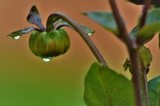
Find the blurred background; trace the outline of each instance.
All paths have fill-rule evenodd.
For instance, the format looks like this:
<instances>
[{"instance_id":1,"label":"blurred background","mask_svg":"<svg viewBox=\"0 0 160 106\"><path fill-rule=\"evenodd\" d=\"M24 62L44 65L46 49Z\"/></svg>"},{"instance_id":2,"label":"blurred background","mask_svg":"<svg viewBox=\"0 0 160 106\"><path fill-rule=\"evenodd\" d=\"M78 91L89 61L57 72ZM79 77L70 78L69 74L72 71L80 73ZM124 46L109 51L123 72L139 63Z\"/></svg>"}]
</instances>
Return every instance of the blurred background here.
<instances>
[{"instance_id":1,"label":"blurred background","mask_svg":"<svg viewBox=\"0 0 160 106\"><path fill-rule=\"evenodd\" d=\"M96 44L99 49L104 56L110 67L113 69L129 78L132 76L128 72L124 72L122 66L125 60L128 55L124 44L111 33L107 31L101 27L91 20L81 14L82 12L95 11L111 11L107 0L45 0L1 0L0 7L0 65L0 106L85 106L83 101L84 83L84 79L91 64L97 61L89 49L84 42L79 36L76 32L72 31L71 29L65 28L68 32L71 40L71 47L69 51L65 54L61 56L52 59L49 63L45 63L39 58L32 54L29 48L28 43L29 34L26 35L20 38L18 41L6 36L8 34L12 32L32 25L26 22L26 18L32 5L36 5L38 7L44 26L48 16L52 13L57 11L62 12L66 14L75 20L79 23L84 24L90 27L96 31L94 35L90 37ZM135 26L141 12L141 6L137 6L123 1L118 0L118 5L122 15L124 16L127 27L129 31ZM158 39L156 35L151 42L146 45L151 49L153 56L153 61L151 65L151 69L149 74L148 79L158 76L160 74L159 70L160 62L160 52L158 46Z\"/></svg>"}]
</instances>

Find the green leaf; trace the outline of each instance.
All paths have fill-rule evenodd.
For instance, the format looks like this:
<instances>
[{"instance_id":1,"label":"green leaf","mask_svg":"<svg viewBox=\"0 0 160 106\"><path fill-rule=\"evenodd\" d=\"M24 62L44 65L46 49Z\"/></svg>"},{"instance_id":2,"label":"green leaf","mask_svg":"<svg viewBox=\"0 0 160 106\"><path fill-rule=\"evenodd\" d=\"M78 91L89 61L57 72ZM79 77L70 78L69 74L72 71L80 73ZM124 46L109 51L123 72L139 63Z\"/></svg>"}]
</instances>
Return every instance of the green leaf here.
<instances>
[{"instance_id":1,"label":"green leaf","mask_svg":"<svg viewBox=\"0 0 160 106\"><path fill-rule=\"evenodd\" d=\"M118 35L118 30L117 25L115 21L115 19L112 13L110 12L87 12L83 14L87 16L105 28L115 34Z\"/></svg>"},{"instance_id":2,"label":"green leaf","mask_svg":"<svg viewBox=\"0 0 160 106\"><path fill-rule=\"evenodd\" d=\"M153 8L149 10L146 20L145 26L139 30L137 39L140 44L142 44L146 43L152 39L154 37L155 33L160 32L160 8Z\"/></svg>"},{"instance_id":3,"label":"green leaf","mask_svg":"<svg viewBox=\"0 0 160 106\"><path fill-rule=\"evenodd\" d=\"M100 65L96 63L94 63L91 67L85 79L85 89L84 100L87 105L88 106L135 106L133 88L131 82L127 78L122 75L118 74L114 71L110 69L105 66Z\"/></svg>"},{"instance_id":4,"label":"green leaf","mask_svg":"<svg viewBox=\"0 0 160 106\"><path fill-rule=\"evenodd\" d=\"M149 98L149 100L150 106L160 106L160 76L157 77L149 81L148 84Z\"/></svg>"},{"instance_id":5,"label":"green leaf","mask_svg":"<svg viewBox=\"0 0 160 106\"><path fill-rule=\"evenodd\" d=\"M143 62L145 68L147 68L148 67L152 60L152 55L149 49L144 46L141 46L139 49L140 56Z\"/></svg>"},{"instance_id":6,"label":"green leaf","mask_svg":"<svg viewBox=\"0 0 160 106\"><path fill-rule=\"evenodd\" d=\"M139 27L137 26L135 26L131 31L129 34L132 38L133 39L135 39L136 40L138 35Z\"/></svg>"},{"instance_id":7,"label":"green leaf","mask_svg":"<svg viewBox=\"0 0 160 106\"><path fill-rule=\"evenodd\" d=\"M15 39L19 39L23 34L26 34L34 30L36 30L36 28L32 27L27 27L29 28L24 28L24 29L13 32L8 35L9 36L10 36Z\"/></svg>"}]
</instances>

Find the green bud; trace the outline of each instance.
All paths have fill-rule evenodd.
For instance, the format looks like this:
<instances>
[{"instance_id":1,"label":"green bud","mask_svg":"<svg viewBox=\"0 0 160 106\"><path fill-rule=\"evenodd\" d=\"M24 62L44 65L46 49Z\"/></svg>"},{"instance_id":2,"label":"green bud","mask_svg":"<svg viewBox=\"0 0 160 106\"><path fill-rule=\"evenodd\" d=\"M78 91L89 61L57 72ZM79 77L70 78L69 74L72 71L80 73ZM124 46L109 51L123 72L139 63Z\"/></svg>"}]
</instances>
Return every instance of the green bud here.
<instances>
[{"instance_id":1,"label":"green bud","mask_svg":"<svg viewBox=\"0 0 160 106\"><path fill-rule=\"evenodd\" d=\"M33 53L37 56L43 58L49 58L58 56L65 53L69 49L70 45L70 40L67 33L62 29L57 29L59 30L48 31L50 32L44 31L45 32L37 31L33 31L30 37L29 41L29 45L30 49L32 52Z\"/></svg>"}]
</instances>

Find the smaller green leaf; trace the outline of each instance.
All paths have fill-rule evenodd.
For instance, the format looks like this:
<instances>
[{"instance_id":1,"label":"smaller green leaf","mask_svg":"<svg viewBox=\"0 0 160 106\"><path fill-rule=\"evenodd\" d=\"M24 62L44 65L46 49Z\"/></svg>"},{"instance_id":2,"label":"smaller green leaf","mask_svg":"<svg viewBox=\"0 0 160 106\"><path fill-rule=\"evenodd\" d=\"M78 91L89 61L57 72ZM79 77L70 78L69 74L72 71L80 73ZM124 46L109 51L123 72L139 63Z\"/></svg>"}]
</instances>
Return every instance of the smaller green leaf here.
<instances>
[{"instance_id":1,"label":"smaller green leaf","mask_svg":"<svg viewBox=\"0 0 160 106\"><path fill-rule=\"evenodd\" d=\"M105 66L100 65L96 63L94 63L91 67L85 79L85 89L84 100L87 106L135 106L134 96L132 84L127 78L122 75L117 73L113 70Z\"/></svg>"},{"instance_id":2,"label":"smaller green leaf","mask_svg":"<svg viewBox=\"0 0 160 106\"><path fill-rule=\"evenodd\" d=\"M108 30L117 35L119 34L116 22L115 23L115 19L112 13L110 12L87 12L83 14L85 15L93 20Z\"/></svg>"},{"instance_id":3,"label":"smaller green leaf","mask_svg":"<svg viewBox=\"0 0 160 106\"><path fill-rule=\"evenodd\" d=\"M141 46L139 49L140 56L143 62L145 68L149 68L148 67L152 60L152 55L149 49L144 46Z\"/></svg>"},{"instance_id":4,"label":"smaller green leaf","mask_svg":"<svg viewBox=\"0 0 160 106\"><path fill-rule=\"evenodd\" d=\"M155 33L160 32L160 8L153 8L149 10L146 20L145 26L143 27L139 30L137 38L138 42L138 43L142 44L146 43L152 39L154 37Z\"/></svg>"},{"instance_id":5,"label":"smaller green leaf","mask_svg":"<svg viewBox=\"0 0 160 106\"><path fill-rule=\"evenodd\" d=\"M131 31L129 34L132 38L133 39L135 39L136 40L138 35L139 27L137 26L135 26Z\"/></svg>"},{"instance_id":6,"label":"smaller green leaf","mask_svg":"<svg viewBox=\"0 0 160 106\"><path fill-rule=\"evenodd\" d=\"M160 76L157 77L149 81L148 84L149 97L149 101L150 105L148 106L160 106Z\"/></svg>"},{"instance_id":7,"label":"smaller green leaf","mask_svg":"<svg viewBox=\"0 0 160 106\"><path fill-rule=\"evenodd\" d=\"M143 27L145 28L140 29L139 33L138 31L137 42L139 44L143 44L147 43L154 37L156 33L160 31L160 23L156 23L151 25L150 25Z\"/></svg>"},{"instance_id":8,"label":"smaller green leaf","mask_svg":"<svg viewBox=\"0 0 160 106\"><path fill-rule=\"evenodd\" d=\"M34 30L36 30L36 28L32 27L27 27L29 28L24 28L24 29L13 32L7 36L10 36L15 39L19 39L23 34L26 34Z\"/></svg>"}]
</instances>

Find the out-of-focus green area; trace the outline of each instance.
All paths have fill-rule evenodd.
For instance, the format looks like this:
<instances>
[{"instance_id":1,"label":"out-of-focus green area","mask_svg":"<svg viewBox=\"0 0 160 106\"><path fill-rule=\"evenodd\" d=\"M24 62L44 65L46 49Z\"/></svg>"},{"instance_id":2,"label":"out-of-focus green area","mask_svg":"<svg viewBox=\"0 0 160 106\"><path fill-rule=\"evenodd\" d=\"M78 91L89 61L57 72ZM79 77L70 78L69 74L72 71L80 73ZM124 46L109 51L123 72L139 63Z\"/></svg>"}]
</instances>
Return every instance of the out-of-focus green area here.
<instances>
[{"instance_id":1,"label":"out-of-focus green area","mask_svg":"<svg viewBox=\"0 0 160 106\"><path fill-rule=\"evenodd\" d=\"M87 25L97 31L91 38L95 42L107 61L109 65L120 73L125 74L129 79L130 75L128 72L123 72L122 65L126 58L127 54L125 47L122 42L118 40L115 36L110 33L106 31L98 25L84 16L80 14L81 12L92 11L109 11L109 6L106 0L95 0L91 2L90 0L76 0L72 1L60 0L46 0L48 1L40 0L36 1L30 0L1 0L0 7L0 65L0 106L85 106L83 100L83 96L84 86L83 84L86 73L92 63L96 61L96 60L89 49L76 32L66 28L70 36L71 40L71 48L66 54L56 58L53 58L51 62L45 63L40 59L32 54L28 46L28 42L29 34L23 37L17 41L10 38L6 36L8 34L19 29L24 28L31 25L26 22L26 17L32 5L38 6L44 25L50 13L57 11L62 12L68 15L73 18L78 22ZM138 7L129 3L118 1L118 5L120 8L121 12L125 17L125 21L128 26L128 31L132 28L137 20L140 13L140 6ZM155 76L160 73L158 69L160 57L158 47L157 39L156 37L147 45L152 51L154 56L151 71L149 75L149 79Z\"/></svg>"}]
</instances>

